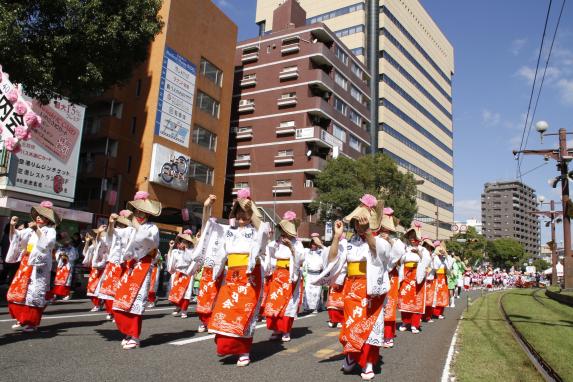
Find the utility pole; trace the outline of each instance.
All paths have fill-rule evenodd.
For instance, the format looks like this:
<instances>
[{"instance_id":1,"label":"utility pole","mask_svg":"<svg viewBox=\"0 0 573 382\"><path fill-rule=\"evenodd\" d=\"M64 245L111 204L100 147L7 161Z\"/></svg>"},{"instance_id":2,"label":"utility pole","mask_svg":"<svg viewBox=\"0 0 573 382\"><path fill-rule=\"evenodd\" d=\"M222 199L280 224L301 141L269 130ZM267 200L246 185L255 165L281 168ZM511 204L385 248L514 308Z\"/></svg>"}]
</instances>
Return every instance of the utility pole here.
<instances>
[{"instance_id":1,"label":"utility pole","mask_svg":"<svg viewBox=\"0 0 573 382\"><path fill-rule=\"evenodd\" d=\"M368 0L367 38L368 42L367 47L367 61L370 74L370 94L371 98L370 105L370 124L369 129L370 135L370 152L373 156L378 150L378 119L379 97L379 83L378 81L379 75L379 19L380 15L379 10L379 0Z\"/></svg>"},{"instance_id":2,"label":"utility pole","mask_svg":"<svg viewBox=\"0 0 573 382\"><path fill-rule=\"evenodd\" d=\"M551 286L557 285L558 281L557 272L556 268L557 262L556 233L556 221L559 216L563 215L561 211L555 211L555 202L556 201L552 200L548 203L543 203L541 196L540 199L539 205L550 204L550 211L531 211L529 212L535 215L541 215L550 218L551 238L551 243L552 243L550 247L551 251L552 274Z\"/></svg>"}]
</instances>

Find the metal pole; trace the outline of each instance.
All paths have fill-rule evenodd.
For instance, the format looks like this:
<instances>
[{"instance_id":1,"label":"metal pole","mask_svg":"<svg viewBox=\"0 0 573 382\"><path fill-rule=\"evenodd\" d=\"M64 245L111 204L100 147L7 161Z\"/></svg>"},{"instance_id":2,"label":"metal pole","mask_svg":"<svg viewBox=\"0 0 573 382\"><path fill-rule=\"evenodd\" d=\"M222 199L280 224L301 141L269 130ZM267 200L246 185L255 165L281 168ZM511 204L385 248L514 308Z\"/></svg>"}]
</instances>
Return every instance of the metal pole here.
<instances>
[{"instance_id":1,"label":"metal pole","mask_svg":"<svg viewBox=\"0 0 573 382\"><path fill-rule=\"evenodd\" d=\"M370 120L370 154L376 154L378 147L378 118L379 96L379 85L378 81L379 73L379 0L369 0L367 29L368 35L367 53L368 61L368 66L370 73Z\"/></svg>"},{"instance_id":2,"label":"metal pole","mask_svg":"<svg viewBox=\"0 0 573 382\"><path fill-rule=\"evenodd\" d=\"M440 205L436 204L436 218L435 222L436 228L436 240L439 240L439 206Z\"/></svg>"},{"instance_id":3,"label":"metal pole","mask_svg":"<svg viewBox=\"0 0 573 382\"><path fill-rule=\"evenodd\" d=\"M555 219L555 204L554 200L550 200L551 218L551 240L553 244L551 248L552 268L552 273L551 286L556 286L558 281L557 274L556 266L557 262L556 243Z\"/></svg>"},{"instance_id":4,"label":"metal pole","mask_svg":"<svg viewBox=\"0 0 573 382\"><path fill-rule=\"evenodd\" d=\"M562 127L559 131L560 166L561 170L562 194L563 221L564 237L564 279L565 289L573 288L573 258L571 254L571 236L570 219L567 212L567 207L569 200L568 164L564 158L568 156L567 143L567 131Z\"/></svg>"}]
</instances>

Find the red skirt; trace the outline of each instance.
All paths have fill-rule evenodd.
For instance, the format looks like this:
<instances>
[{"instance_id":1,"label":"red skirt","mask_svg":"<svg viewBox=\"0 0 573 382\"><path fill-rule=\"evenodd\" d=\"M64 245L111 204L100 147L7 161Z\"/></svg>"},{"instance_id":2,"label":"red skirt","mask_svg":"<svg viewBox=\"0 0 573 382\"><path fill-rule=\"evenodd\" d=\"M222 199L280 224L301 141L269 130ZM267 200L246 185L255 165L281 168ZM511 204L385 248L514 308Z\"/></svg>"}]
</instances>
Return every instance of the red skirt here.
<instances>
[{"instance_id":1,"label":"red skirt","mask_svg":"<svg viewBox=\"0 0 573 382\"><path fill-rule=\"evenodd\" d=\"M343 310L333 309L328 309L329 322L334 323L343 323L344 321L344 312Z\"/></svg>"},{"instance_id":2,"label":"red skirt","mask_svg":"<svg viewBox=\"0 0 573 382\"><path fill-rule=\"evenodd\" d=\"M50 292L54 295L56 296L63 297L67 297L70 293L70 289L72 289L68 286L59 285L55 285Z\"/></svg>"},{"instance_id":3,"label":"red skirt","mask_svg":"<svg viewBox=\"0 0 573 382\"><path fill-rule=\"evenodd\" d=\"M248 354L250 351L252 345L253 339L252 337L248 338L231 337L219 334L215 334L215 341L217 348L217 353L219 356Z\"/></svg>"},{"instance_id":4,"label":"red skirt","mask_svg":"<svg viewBox=\"0 0 573 382\"><path fill-rule=\"evenodd\" d=\"M138 339L140 338L141 331L142 325L142 316L126 312L116 310L114 313L114 318L119 331L126 336Z\"/></svg>"},{"instance_id":5,"label":"red skirt","mask_svg":"<svg viewBox=\"0 0 573 382\"><path fill-rule=\"evenodd\" d=\"M10 315L19 323L23 326L29 325L37 328L40 324L44 308L35 307L19 304L9 302L8 305Z\"/></svg>"},{"instance_id":6,"label":"red skirt","mask_svg":"<svg viewBox=\"0 0 573 382\"><path fill-rule=\"evenodd\" d=\"M267 316L266 319L268 329L271 330L284 333L290 333L294 321L294 317L282 316L277 316L273 317L271 316Z\"/></svg>"}]
</instances>

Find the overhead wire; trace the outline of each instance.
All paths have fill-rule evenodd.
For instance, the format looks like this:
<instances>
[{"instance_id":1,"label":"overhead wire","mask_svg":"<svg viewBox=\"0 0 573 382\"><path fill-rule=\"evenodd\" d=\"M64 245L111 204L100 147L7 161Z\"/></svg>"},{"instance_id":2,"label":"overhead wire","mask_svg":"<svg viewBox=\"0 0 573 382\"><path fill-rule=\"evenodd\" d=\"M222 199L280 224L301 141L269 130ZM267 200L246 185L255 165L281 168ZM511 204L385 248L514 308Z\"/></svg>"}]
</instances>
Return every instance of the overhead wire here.
<instances>
[{"instance_id":1,"label":"overhead wire","mask_svg":"<svg viewBox=\"0 0 573 382\"><path fill-rule=\"evenodd\" d=\"M545 37L551 9L552 4L552 0L549 0L549 4L547 12L544 26L541 40L541 44L538 56L534 77L531 91L528 106L526 117L524 124L519 150L521 152L524 148L524 142L527 129L527 125L531 108L537 77L545 40ZM517 161L518 160L517 166L516 177L521 178L520 170L521 170L522 155L518 153Z\"/></svg>"}]
</instances>

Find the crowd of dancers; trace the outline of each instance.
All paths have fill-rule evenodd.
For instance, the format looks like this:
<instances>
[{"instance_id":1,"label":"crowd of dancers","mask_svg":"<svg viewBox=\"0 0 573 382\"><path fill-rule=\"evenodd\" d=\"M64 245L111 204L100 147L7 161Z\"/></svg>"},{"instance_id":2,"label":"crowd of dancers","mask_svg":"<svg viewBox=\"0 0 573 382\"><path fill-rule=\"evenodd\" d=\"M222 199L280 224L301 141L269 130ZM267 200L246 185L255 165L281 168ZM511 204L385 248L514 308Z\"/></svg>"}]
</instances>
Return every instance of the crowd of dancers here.
<instances>
[{"instance_id":1,"label":"crowd of dancers","mask_svg":"<svg viewBox=\"0 0 573 382\"><path fill-rule=\"evenodd\" d=\"M422 323L444 318L445 308L452 305L458 287L474 277L460 260L448 254L444 243L421 236L421 224L416 222L398 239L398 221L392 209L366 193L357 203L356 209L343 219L335 222L332 242L325 246L318 234L312 234L310 247L306 249L298 238L299 219L289 210L274 228L264 221L248 189L240 189L231 209L228 224L220 224L210 213L217 196L210 195L204 203L202 229L198 235L186 229L170 242L164 266L171 275L168 299L175 307L172 315L187 318L195 279L200 280L196 294L196 313L199 319L198 331L214 333L217 355L238 355L237 366L247 366L251 363L250 352L257 321L265 320L272 340L288 342L294 321L301 309L316 313L325 306L329 319L328 326L340 328L339 339L345 356L341 370L347 374L360 367L362 380L374 379L374 366L379 362L380 348L393 348L396 330L419 333ZM141 342L142 316L147 307L155 302L159 263L159 230L148 218L161 215L161 204L151 199L147 192L138 192L125 210L110 216L108 224L88 232L83 250L83 265L91 267L87 288L94 310L105 309L124 337L120 346L126 350L138 348ZM56 251L56 228L61 220L48 201L31 209L32 223L18 227L18 218L12 218L10 225L10 246L6 262L21 263L6 296L10 313L17 322L11 328L25 332L36 332L48 301L57 298L68 298L71 285L72 266L79 254L64 242ZM57 269L53 287L49 285L53 260ZM397 311L401 314L401 324L397 325ZM324 305L323 290L329 291Z\"/></svg>"}]
</instances>

